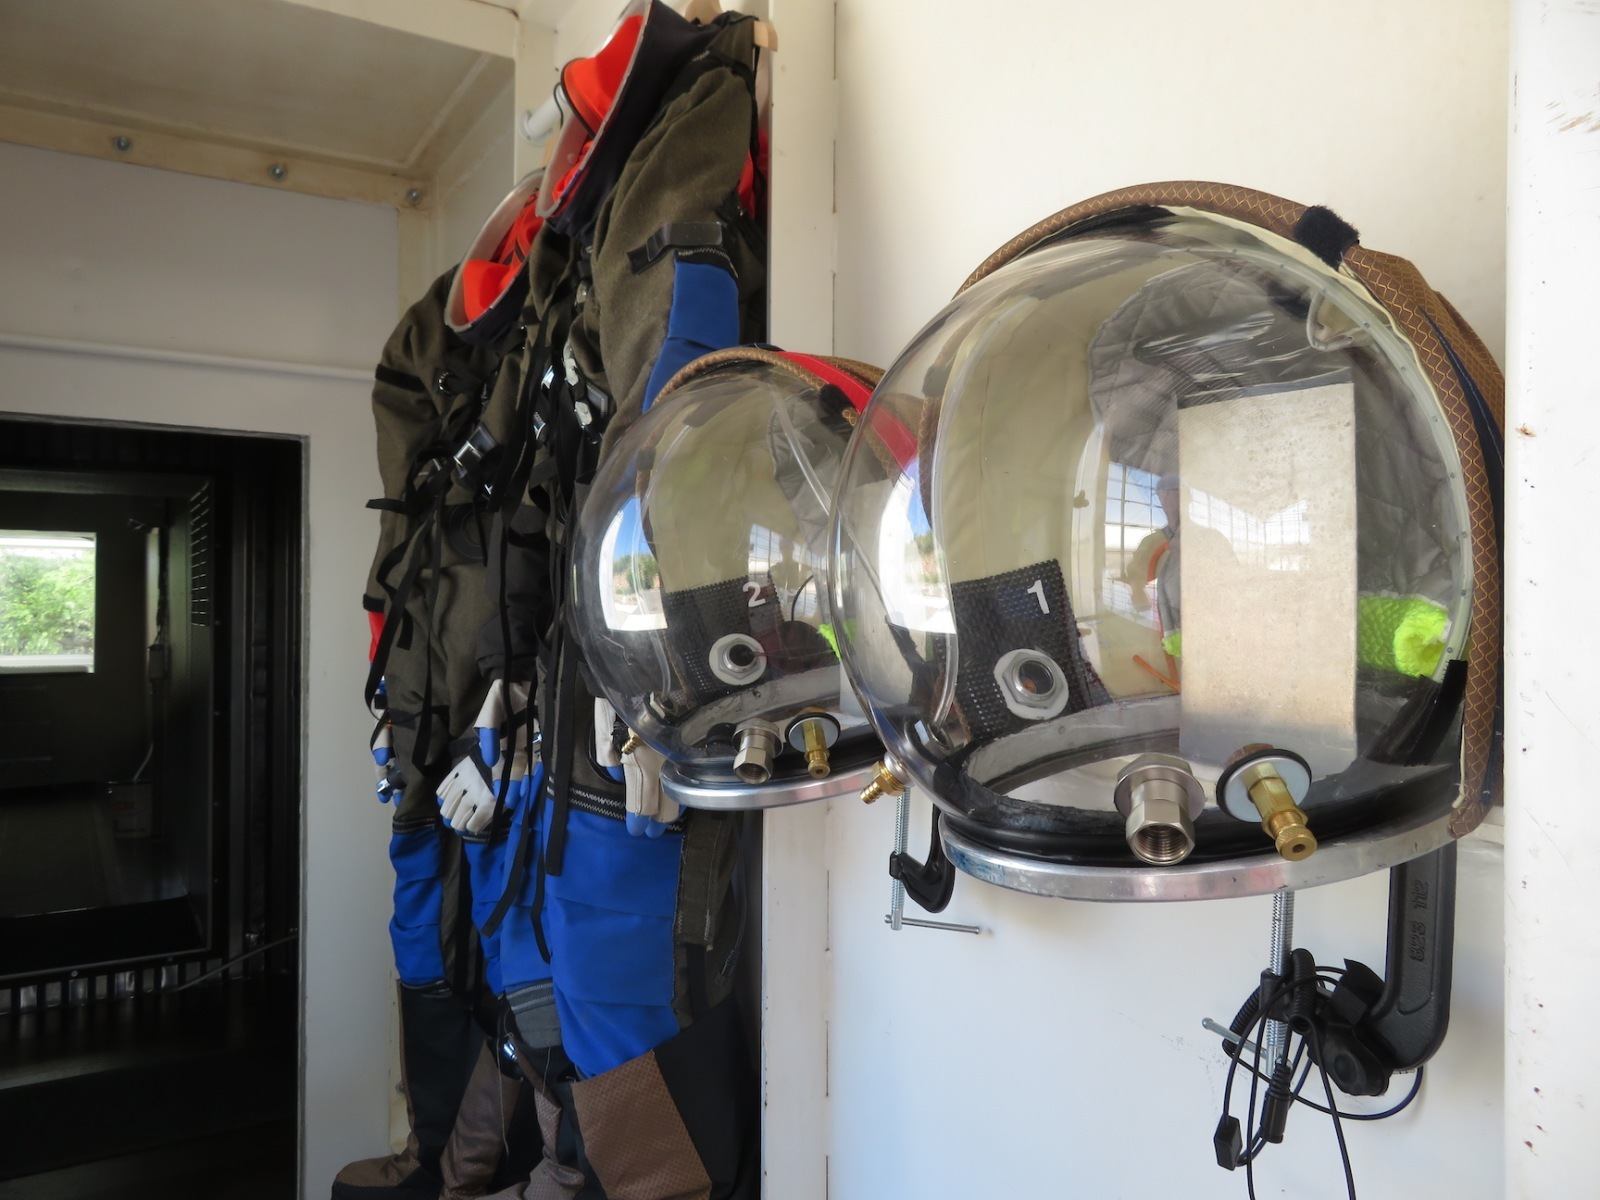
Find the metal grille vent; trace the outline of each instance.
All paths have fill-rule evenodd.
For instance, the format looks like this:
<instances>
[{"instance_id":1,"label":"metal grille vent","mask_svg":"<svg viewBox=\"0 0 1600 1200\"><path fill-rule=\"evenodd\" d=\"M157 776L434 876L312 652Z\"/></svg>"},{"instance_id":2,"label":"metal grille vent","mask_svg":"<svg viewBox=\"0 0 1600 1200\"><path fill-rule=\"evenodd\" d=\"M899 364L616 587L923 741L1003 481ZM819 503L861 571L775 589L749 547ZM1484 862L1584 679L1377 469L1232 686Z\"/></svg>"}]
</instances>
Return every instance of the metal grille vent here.
<instances>
[{"instance_id":1,"label":"metal grille vent","mask_svg":"<svg viewBox=\"0 0 1600 1200\"><path fill-rule=\"evenodd\" d=\"M190 618L192 626L211 627L214 621L213 500L211 484L207 482L190 497L188 515L190 555Z\"/></svg>"}]
</instances>

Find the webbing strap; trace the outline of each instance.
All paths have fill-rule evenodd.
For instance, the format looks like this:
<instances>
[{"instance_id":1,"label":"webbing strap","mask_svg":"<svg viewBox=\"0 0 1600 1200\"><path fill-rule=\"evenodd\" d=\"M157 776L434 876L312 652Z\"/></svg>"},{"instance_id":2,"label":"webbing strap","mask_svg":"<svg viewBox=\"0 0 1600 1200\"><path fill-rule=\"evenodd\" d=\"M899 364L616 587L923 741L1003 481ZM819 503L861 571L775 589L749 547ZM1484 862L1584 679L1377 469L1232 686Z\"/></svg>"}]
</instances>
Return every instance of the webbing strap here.
<instances>
[{"instance_id":1,"label":"webbing strap","mask_svg":"<svg viewBox=\"0 0 1600 1200\"><path fill-rule=\"evenodd\" d=\"M433 694L434 690L434 667L436 607L441 583L442 557L444 541L443 512L447 488L441 487L436 505L432 515L430 567L430 574L424 598L427 631L424 638L425 679L417 728L413 745L413 763L420 765L428 760L428 753L434 718Z\"/></svg>"},{"instance_id":2,"label":"webbing strap","mask_svg":"<svg viewBox=\"0 0 1600 1200\"><path fill-rule=\"evenodd\" d=\"M520 827L516 843L511 848L511 858L508 865L505 884L494 908L482 926L482 935L489 938L495 934L513 903L526 877L528 864L534 843L538 816L544 790L542 778L536 781L533 795L528 798L529 809ZM541 951L548 962L548 953L541 947Z\"/></svg>"},{"instance_id":3,"label":"webbing strap","mask_svg":"<svg viewBox=\"0 0 1600 1200\"><path fill-rule=\"evenodd\" d=\"M508 567L512 528L516 511L523 504L532 479L544 475L531 461L537 448L527 437L536 400L550 357L550 321L547 316L532 345L495 489L500 499L499 589L498 614L504 669L508 670L513 660L508 604ZM545 791L542 777L528 800L529 808L512 851L503 890L483 928L484 936L492 936L500 926L526 879L530 858L535 851L535 834ZM541 954L547 963L550 956L539 921L536 898L533 932ZM538 705L533 694L519 724L529 729ZM513 740L520 731L515 716L510 723ZM509 754L500 777L508 782Z\"/></svg>"},{"instance_id":4,"label":"webbing strap","mask_svg":"<svg viewBox=\"0 0 1600 1200\"><path fill-rule=\"evenodd\" d=\"M411 463L411 476L399 497L368 500L367 507L378 511L399 513L415 518L397 545L377 564L376 579L388 597L388 615L384 627L373 648L364 695L370 709L397 637L402 648L409 646L410 624L406 606L423 562L416 545L430 532L435 538L433 557L436 564L442 547L444 500L449 491L451 454L460 445L462 430L475 423L486 398L487 382L447 368L438 372L434 385L441 394L455 388L450 407L439 428L436 439L416 452ZM389 575L403 563L407 564L399 584L390 587ZM428 606L431 621L438 582L436 565Z\"/></svg>"},{"instance_id":5,"label":"webbing strap","mask_svg":"<svg viewBox=\"0 0 1600 1200\"><path fill-rule=\"evenodd\" d=\"M560 717L556 724L552 761L552 800L551 827L542 861L545 873L560 876L563 868L574 754L576 750L576 730L580 722L570 711L577 678L578 656L570 646L564 646L559 661L557 680L553 698Z\"/></svg>"},{"instance_id":6,"label":"webbing strap","mask_svg":"<svg viewBox=\"0 0 1600 1200\"><path fill-rule=\"evenodd\" d=\"M382 680L387 659L406 617L406 605L423 566L423 556L419 550L422 535L442 510L445 491L441 488L432 508L419 522L411 537L400 545L383 560L389 569L403 560L405 568L400 580L391 590L385 582L384 587L389 594L390 615L401 619L386 619L372 656L364 692L369 708L373 703Z\"/></svg>"}]
</instances>

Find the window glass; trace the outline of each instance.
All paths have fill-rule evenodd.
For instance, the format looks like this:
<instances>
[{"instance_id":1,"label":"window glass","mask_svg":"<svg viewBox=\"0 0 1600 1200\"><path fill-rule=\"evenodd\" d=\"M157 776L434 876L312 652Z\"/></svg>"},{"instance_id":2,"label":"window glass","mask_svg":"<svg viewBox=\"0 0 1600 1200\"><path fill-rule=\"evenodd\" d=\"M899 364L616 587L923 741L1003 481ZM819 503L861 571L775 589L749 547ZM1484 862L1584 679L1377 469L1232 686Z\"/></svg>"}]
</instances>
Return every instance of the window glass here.
<instances>
[{"instance_id":1,"label":"window glass","mask_svg":"<svg viewBox=\"0 0 1600 1200\"><path fill-rule=\"evenodd\" d=\"M47 532L0 530L0 672L21 673L94 670L95 610L95 534L83 532Z\"/></svg>"}]
</instances>

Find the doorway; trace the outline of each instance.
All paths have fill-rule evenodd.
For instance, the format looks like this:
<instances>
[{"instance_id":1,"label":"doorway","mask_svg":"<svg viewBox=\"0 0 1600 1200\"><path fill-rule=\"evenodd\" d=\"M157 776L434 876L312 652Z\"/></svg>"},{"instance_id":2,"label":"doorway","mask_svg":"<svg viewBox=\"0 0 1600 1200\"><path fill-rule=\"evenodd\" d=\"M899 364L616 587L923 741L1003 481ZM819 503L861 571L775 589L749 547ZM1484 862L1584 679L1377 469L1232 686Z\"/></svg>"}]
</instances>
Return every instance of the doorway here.
<instances>
[{"instance_id":1,"label":"doorway","mask_svg":"<svg viewBox=\"0 0 1600 1200\"><path fill-rule=\"evenodd\" d=\"M198 1194L243 1200L294 1193L297 1098L304 444L300 440L93 423L0 419L0 1199Z\"/></svg>"}]
</instances>

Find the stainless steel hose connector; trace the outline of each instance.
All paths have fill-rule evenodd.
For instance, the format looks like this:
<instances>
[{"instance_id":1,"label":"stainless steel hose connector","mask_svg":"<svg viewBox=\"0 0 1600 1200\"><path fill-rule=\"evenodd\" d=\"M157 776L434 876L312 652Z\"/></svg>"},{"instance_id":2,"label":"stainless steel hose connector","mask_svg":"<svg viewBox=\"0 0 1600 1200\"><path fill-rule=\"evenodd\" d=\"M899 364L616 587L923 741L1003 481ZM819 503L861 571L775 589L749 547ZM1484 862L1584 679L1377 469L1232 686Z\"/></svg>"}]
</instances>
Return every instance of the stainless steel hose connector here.
<instances>
[{"instance_id":1,"label":"stainless steel hose connector","mask_svg":"<svg viewBox=\"0 0 1600 1200\"><path fill-rule=\"evenodd\" d=\"M1119 774L1114 794L1117 809L1125 817L1125 836L1130 849L1141 861L1156 866L1170 866L1185 860L1195 847L1194 819L1205 806L1205 794L1186 760L1171 755L1148 754L1131 761Z\"/></svg>"}]
</instances>

